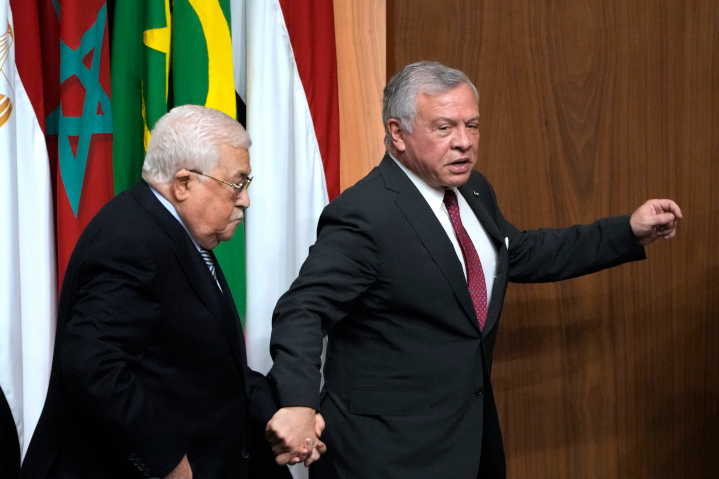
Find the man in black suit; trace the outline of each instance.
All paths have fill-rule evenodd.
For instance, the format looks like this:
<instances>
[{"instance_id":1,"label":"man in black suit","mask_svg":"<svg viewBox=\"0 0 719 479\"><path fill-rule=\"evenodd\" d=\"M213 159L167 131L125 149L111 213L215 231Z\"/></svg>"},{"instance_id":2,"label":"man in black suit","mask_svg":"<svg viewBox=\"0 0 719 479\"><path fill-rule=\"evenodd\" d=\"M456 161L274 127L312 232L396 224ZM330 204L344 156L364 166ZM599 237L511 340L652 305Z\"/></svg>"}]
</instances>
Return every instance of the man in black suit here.
<instances>
[{"instance_id":1,"label":"man in black suit","mask_svg":"<svg viewBox=\"0 0 719 479\"><path fill-rule=\"evenodd\" d=\"M322 440L327 444L327 455L312 466L313 478L402 478L503 479L506 475L504 452L490 376L493 350L507 283L553 281L574 277L645 257L643 246L659 237L672 238L681 212L672 200L650 200L629 216L601 219L590 225L522 232L503 219L490 183L474 169L479 138L479 115L477 90L463 73L436 63L423 62L407 66L385 87L383 115L388 153L379 166L325 208L318 224L318 238L291 289L279 300L274 313L271 352L275 363L267 377L276 382L281 408L267 426L278 464L286 461L302 447L302 439L312 436L313 414L320 410L327 424ZM324 392L320 394L320 358L323 336L327 337Z\"/></svg>"},{"instance_id":2,"label":"man in black suit","mask_svg":"<svg viewBox=\"0 0 719 479\"><path fill-rule=\"evenodd\" d=\"M111 200L92 220L77 242L65 275L59 303L53 365L47 401L21 470L21 478L105 479L138 477L205 478L290 477L287 468L276 466L263 435L265 425L277 409L266 377L248 369L240 320L227 283L211 249L232 237L250 203L247 188L250 182L249 136L238 122L221 112L200 106L187 105L173 109L155 124L143 169L143 181Z\"/></svg>"}]
</instances>

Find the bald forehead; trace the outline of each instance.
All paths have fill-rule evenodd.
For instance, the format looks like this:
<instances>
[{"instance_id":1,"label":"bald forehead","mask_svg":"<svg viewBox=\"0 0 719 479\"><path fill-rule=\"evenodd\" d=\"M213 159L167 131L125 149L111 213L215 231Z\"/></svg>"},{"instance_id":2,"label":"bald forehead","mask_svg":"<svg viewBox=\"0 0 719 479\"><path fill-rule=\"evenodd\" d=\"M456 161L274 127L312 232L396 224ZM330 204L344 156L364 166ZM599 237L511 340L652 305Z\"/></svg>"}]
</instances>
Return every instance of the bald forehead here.
<instances>
[{"instance_id":1,"label":"bald forehead","mask_svg":"<svg viewBox=\"0 0 719 479\"><path fill-rule=\"evenodd\" d=\"M248 149L241 147L234 147L228 143L223 143L220 148L220 161L216 169L220 170L228 181L237 181L242 180L250 176L251 172L250 155Z\"/></svg>"}]
</instances>

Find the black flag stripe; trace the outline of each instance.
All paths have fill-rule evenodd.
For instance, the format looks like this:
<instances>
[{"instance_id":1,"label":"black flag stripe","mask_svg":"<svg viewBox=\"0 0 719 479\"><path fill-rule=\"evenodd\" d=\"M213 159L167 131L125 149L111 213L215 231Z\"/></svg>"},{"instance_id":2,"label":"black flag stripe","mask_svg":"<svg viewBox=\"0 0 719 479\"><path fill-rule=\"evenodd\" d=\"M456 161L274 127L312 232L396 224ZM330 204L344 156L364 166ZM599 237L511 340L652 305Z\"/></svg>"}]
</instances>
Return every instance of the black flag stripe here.
<instances>
[{"instance_id":1,"label":"black flag stripe","mask_svg":"<svg viewBox=\"0 0 719 479\"><path fill-rule=\"evenodd\" d=\"M236 93L237 116L237 120L242 124L245 129L247 128L246 119L246 106L241 97Z\"/></svg>"},{"instance_id":2,"label":"black flag stripe","mask_svg":"<svg viewBox=\"0 0 719 479\"><path fill-rule=\"evenodd\" d=\"M2 389L0 387L0 478L16 478L19 474L21 457L19 440L15 423L11 410Z\"/></svg>"}]
</instances>

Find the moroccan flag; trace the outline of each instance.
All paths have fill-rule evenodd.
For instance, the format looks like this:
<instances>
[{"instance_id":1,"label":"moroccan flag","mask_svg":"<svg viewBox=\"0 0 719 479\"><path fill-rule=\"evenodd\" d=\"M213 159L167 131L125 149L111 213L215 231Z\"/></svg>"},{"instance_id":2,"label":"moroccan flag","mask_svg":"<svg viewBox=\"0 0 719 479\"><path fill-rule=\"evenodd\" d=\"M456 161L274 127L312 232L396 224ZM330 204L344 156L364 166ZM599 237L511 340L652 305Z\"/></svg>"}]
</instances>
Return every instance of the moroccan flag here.
<instances>
[{"instance_id":1,"label":"moroccan flag","mask_svg":"<svg viewBox=\"0 0 719 479\"><path fill-rule=\"evenodd\" d=\"M16 477L20 463L40 415L46 394L50 371L55 320L55 302L57 294L54 241L52 187L44 133L43 80L37 3L20 0L0 0L0 166L3 172L0 176L0 287L0 478Z\"/></svg>"},{"instance_id":2,"label":"moroccan flag","mask_svg":"<svg viewBox=\"0 0 719 479\"><path fill-rule=\"evenodd\" d=\"M94 215L113 195L112 156L112 109L110 94L109 36L107 22L107 8L105 0L68 0L61 2L40 2L43 37L42 52L44 74L46 135L56 201L58 276L61 281L72 250L83 229Z\"/></svg>"},{"instance_id":3,"label":"moroccan flag","mask_svg":"<svg viewBox=\"0 0 719 479\"><path fill-rule=\"evenodd\" d=\"M253 142L250 152L254 178L250 194L252 203L246 218L248 298L245 333L250 367L265 374L270 368L269 343L272 313L277 300L290 287L316 238L317 220L327 201L339 193L339 141L336 60L332 0L233 0L233 39L237 92L246 104L247 127Z\"/></svg>"},{"instance_id":4,"label":"moroccan flag","mask_svg":"<svg viewBox=\"0 0 719 479\"><path fill-rule=\"evenodd\" d=\"M187 104L196 104L214 108L237 119L236 110L230 27L230 0L174 0L171 5L169 0L117 0L113 41L113 85L115 132L116 136L114 161L116 174L115 187L118 192L129 187L141 177L141 168L150 132L157 120L172 107ZM229 284L240 315L244 318L245 302L245 249L243 228L238 228L232 241L220 245L214 250Z\"/></svg>"}]
</instances>

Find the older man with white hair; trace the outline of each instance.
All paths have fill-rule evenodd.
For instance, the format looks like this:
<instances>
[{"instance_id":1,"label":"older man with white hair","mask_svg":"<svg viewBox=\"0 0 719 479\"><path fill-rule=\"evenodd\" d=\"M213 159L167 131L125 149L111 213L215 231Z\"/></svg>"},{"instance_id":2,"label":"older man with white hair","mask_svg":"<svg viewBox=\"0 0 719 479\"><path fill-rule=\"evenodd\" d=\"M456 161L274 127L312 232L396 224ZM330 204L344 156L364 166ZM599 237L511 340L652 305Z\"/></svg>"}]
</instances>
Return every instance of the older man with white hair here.
<instances>
[{"instance_id":1,"label":"older man with white hair","mask_svg":"<svg viewBox=\"0 0 719 479\"><path fill-rule=\"evenodd\" d=\"M44 410L21 471L21 478L117 479L134 477L205 478L289 477L288 469L275 466L262 433L276 407L265 377L248 369L240 320L227 283L212 251L220 242L230 240L250 204L247 188L251 182L250 137L240 124L222 112L199 106L187 105L173 109L155 124L143 168L143 181L111 200L92 220L77 243L65 275L59 305L56 340L50 386Z\"/></svg>"}]
</instances>

